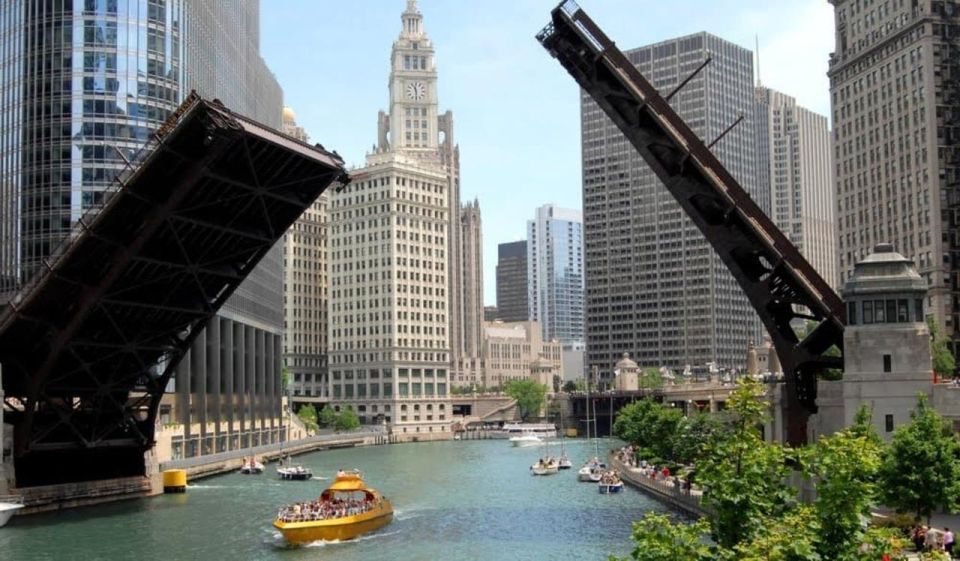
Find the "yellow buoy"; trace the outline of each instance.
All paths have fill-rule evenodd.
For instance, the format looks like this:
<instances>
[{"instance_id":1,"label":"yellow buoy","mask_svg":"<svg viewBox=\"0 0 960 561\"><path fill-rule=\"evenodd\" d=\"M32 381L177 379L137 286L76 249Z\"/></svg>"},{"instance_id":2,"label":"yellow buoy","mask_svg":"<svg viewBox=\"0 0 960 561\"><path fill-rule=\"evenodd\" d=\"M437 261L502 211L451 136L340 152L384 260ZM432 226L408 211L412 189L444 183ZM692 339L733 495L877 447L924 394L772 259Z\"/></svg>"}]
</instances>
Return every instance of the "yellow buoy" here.
<instances>
[{"instance_id":1,"label":"yellow buoy","mask_svg":"<svg viewBox=\"0 0 960 561\"><path fill-rule=\"evenodd\" d=\"M186 491L187 483L187 472L183 469L171 469L163 472L163 485L165 493L183 493Z\"/></svg>"}]
</instances>

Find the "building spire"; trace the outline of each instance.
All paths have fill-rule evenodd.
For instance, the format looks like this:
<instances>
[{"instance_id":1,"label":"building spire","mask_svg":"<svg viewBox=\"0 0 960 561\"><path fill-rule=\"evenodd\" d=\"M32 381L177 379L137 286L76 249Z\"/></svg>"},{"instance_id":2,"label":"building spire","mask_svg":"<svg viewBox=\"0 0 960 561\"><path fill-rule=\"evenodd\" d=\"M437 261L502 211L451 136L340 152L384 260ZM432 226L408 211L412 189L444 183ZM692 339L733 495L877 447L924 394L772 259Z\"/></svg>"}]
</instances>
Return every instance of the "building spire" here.
<instances>
[{"instance_id":1,"label":"building spire","mask_svg":"<svg viewBox=\"0 0 960 561\"><path fill-rule=\"evenodd\" d=\"M422 22L422 15L418 8L416 0L407 0L407 9L401 14L402 26L401 37L410 38L419 37L423 35Z\"/></svg>"}]
</instances>

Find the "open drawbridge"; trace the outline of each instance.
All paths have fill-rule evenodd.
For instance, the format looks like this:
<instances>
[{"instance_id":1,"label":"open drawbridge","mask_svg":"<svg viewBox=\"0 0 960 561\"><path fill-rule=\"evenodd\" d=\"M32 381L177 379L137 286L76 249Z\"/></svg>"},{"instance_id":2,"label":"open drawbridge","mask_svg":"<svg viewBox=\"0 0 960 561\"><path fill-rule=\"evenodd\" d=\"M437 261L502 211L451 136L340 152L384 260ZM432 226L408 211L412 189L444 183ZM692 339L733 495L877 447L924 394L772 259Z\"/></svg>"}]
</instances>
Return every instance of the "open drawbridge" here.
<instances>
[{"instance_id":1,"label":"open drawbridge","mask_svg":"<svg viewBox=\"0 0 960 561\"><path fill-rule=\"evenodd\" d=\"M14 424L14 456L18 485L34 485L144 474L144 452L152 447L160 400L177 365L206 324L293 223L331 183L350 181L339 155L307 145L191 94L155 135L126 170L118 176L102 207L84 217L36 276L0 312L0 363L3 367L5 421Z\"/></svg>"},{"instance_id":2,"label":"open drawbridge","mask_svg":"<svg viewBox=\"0 0 960 561\"><path fill-rule=\"evenodd\" d=\"M740 285L771 336L785 374L786 441L794 445L806 442L806 422L815 407L817 374L829 368L842 368L842 358L827 355L832 348L843 349L844 309L841 299L779 230L653 86L574 1L565 1L552 11L552 22L536 36L619 128L705 236ZM815 324L802 340L798 337L790 323L797 319Z\"/></svg>"}]
</instances>

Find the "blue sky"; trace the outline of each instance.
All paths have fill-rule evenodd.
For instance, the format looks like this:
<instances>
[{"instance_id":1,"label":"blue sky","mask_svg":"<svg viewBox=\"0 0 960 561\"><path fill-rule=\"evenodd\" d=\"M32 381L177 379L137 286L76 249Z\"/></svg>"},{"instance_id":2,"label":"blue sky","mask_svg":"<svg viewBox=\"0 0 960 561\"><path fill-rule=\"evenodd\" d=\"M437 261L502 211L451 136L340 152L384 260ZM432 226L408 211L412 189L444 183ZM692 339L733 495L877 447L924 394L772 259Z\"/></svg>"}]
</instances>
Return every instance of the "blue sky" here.
<instances>
[{"instance_id":1,"label":"blue sky","mask_svg":"<svg viewBox=\"0 0 960 561\"><path fill-rule=\"evenodd\" d=\"M419 0L424 25L437 50L440 110L454 111L455 136L461 150L462 200L479 198L483 217L485 303L495 304L496 244L524 238L525 225L537 206L549 203L581 209L581 188L578 91L573 79L535 42L534 35L548 22L555 0ZM284 89L285 100L313 140L339 152L350 165L360 165L376 139L376 114L387 107L390 46L398 35L405 0L261 0L261 53ZM799 103L826 116L829 110L827 59L834 46L832 7L824 0L580 0L580 5L623 50L685 34L707 31L754 50L755 36L759 36L762 83L796 97Z\"/></svg>"}]
</instances>

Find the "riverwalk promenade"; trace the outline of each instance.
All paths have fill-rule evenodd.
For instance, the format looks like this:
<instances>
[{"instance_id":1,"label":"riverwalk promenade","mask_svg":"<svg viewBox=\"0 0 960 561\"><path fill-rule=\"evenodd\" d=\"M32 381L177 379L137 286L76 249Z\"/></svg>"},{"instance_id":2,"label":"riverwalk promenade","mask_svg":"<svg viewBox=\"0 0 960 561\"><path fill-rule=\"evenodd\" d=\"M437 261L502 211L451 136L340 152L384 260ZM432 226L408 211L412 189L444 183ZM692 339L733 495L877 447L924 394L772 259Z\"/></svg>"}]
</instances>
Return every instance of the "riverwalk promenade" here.
<instances>
[{"instance_id":1,"label":"riverwalk promenade","mask_svg":"<svg viewBox=\"0 0 960 561\"><path fill-rule=\"evenodd\" d=\"M619 471L622 480L655 499L689 516L697 518L707 515L702 503L702 489L680 489L669 479L651 477L642 473L641 468L629 466L617 458L615 453L611 452L609 456L610 464L613 468Z\"/></svg>"}]
</instances>

